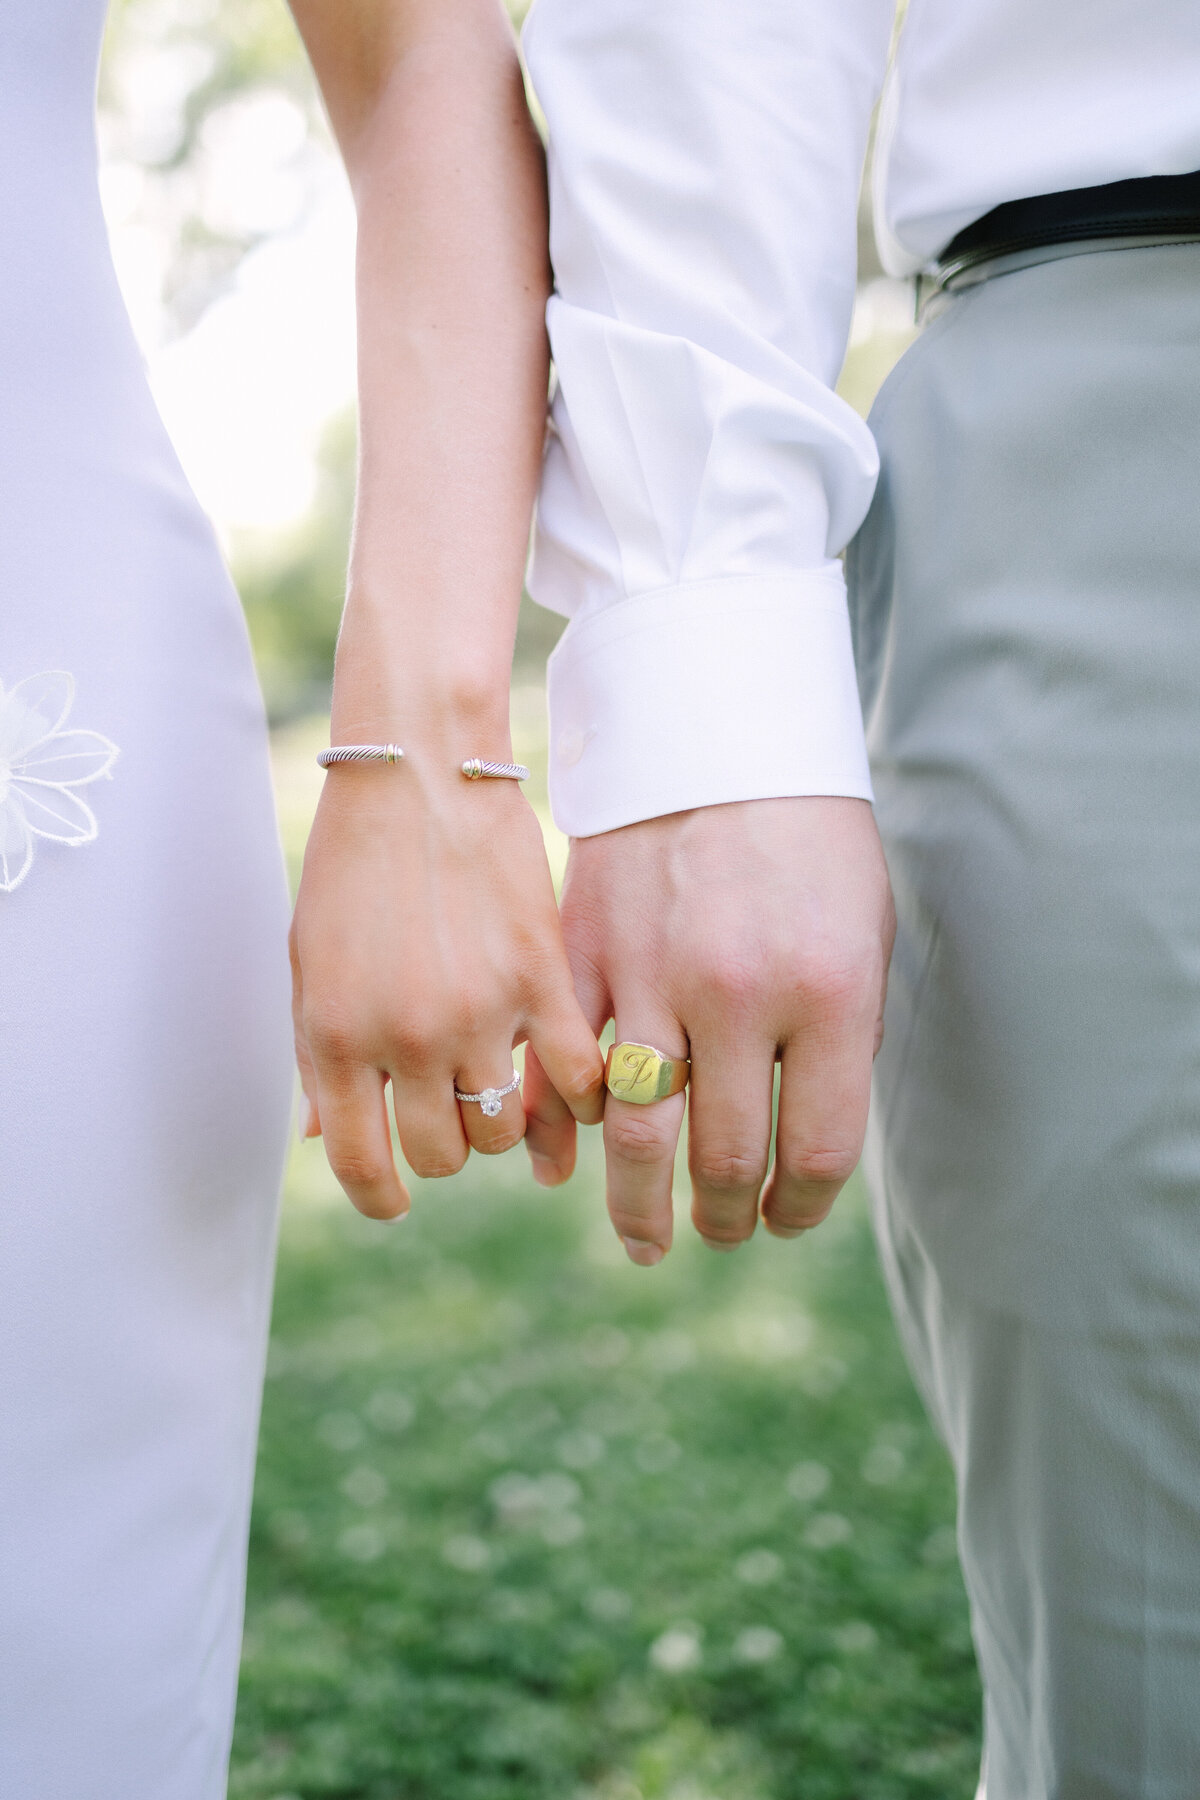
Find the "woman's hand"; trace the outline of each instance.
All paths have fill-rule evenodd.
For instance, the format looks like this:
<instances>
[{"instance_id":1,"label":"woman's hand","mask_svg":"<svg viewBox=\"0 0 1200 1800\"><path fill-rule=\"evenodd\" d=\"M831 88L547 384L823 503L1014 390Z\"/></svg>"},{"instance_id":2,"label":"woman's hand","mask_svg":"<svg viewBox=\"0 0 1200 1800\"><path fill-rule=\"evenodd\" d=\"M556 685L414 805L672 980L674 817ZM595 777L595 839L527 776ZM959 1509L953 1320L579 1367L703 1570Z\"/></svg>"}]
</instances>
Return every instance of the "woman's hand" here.
<instances>
[{"instance_id":1,"label":"woman's hand","mask_svg":"<svg viewBox=\"0 0 1200 1800\"><path fill-rule=\"evenodd\" d=\"M309 1113L304 1129L323 1132L332 1166L355 1205L374 1217L396 1217L409 1203L392 1161L384 1092L390 1077L402 1150L419 1175L445 1175L463 1166L469 1144L494 1153L523 1136L521 1099L510 1095L494 1120L453 1095L507 1084L514 1044L528 1038L565 1104L535 1137L542 1180L564 1180L573 1163L574 1120L600 1116L602 1071L598 1048L574 997L538 824L514 783L463 780L465 757L506 758L509 682L530 519L543 450L548 371L544 310L550 287L544 157L527 109L516 44L499 0L292 0L346 163L357 212L359 467L348 589L332 697L334 743L400 742L407 754L400 767L343 765L330 771L308 849L292 937L297 1047Z\"/></svg>"},{"instance_id":2,"label":"woman's hand","mask_svg":"<svg viewBox=\"0 0 1200 1800\"><path fill-rule=\"evenodd\" d=\"M309 842L291 936L296 1044L307 1109L302 1134L323 1133L331 1167L354 1205L369 1217L394 1218L408 1210L409 1197L392 1160L385 1090L389 1078L401 1149L412 1170L426 1178L461 1170L470 1147L491 1155L508 1149L524 1136L526 1123L520 1091L505 1097L499 1116L487 1118L478 1104L455 1102L454 1089L475 1093L511 1079L513 1046L527 1040L572 1119L596 1123L602 1114L603 1066L597 1043L575 997L538 821L514 782L467 782L460 773L463 747L406 745L401 765L340 765L329 772ZM547 1184L567 1179L574 1164L574 1126L563 1114L563 1125L538 1134L539 1178Z\"/></svg>"}]
</instances>

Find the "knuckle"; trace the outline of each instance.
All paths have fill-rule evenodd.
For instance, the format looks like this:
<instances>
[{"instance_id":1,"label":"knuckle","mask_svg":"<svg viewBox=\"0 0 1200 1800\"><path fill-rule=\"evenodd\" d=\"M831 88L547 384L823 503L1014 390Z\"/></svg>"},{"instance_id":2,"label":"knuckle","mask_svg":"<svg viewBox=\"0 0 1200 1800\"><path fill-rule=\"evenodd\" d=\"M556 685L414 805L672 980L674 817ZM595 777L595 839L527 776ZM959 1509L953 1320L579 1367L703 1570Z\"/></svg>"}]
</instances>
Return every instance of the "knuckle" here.
<instances>
[{"instance_id":1,"label":"knuckle","mask_svg":"<svg viewBox=\"0 0 1200 1800\"><path fill-rule=\"evenodd\" d=\"M761 1187L767 1173L767 1160L763 1152L742 1147L704 1146L696 1151L692 1159L692 1174L697 1185L717 1193L736 1193Z\"/></svg>"},{"instance_id":2,"label":"knuckle","mask_svg":"<svg viewBox=\"0 0 1200 1800\"><path fill-rule=\"evenodd\" d=\"M558 1132L566 1126L566 1120L552 1094L539 1094L527 1089L522 1097L528 1132Z\"/></svg>"},{"instance_id":3,"label":"knuckle","mask_svg":"<svg viewBox=\"0 0 1200 1800\"><path fill-rule=\"evenodd\" d=\"M520 1005L528 1011L560 1010L564 999L572 992L560 944L551 946L539 938L525 944L519 967L515 975L516 996Z\"/></svg>"},{"instance_id":4,"label":"knuckle","mask_svg":"<svg viewBox=\"0 0 1200 1800\"><path fill-rule=\"evenodd\" d=\"M636 1210L610 1201L609 1208L610 1221L617 1236L623 1240L628 1239L638 1243L656 1243L665 1248L671 1243L671 1221L654 1211Z\"/></svg>"},{"instance_id":5,"label":"knuckle","mask_svg":"<svg viewBox=\"0 0 1200 1800\"><path fill-rule=\"evenodd\" d=\"M507 1126L495 1134L488 1137L487 1141L476 1146L486 1155L499 1155L511 1150L523 1140L525 1134L523 1127Z\"/></svg>"},{"instance_id":6,"label":"knuckle","mask_svg":"<svg viewBox=\"0 0 1200 1800\"><path fill-rule=\"evenodd\" d=\"M794 982L809 1012L825 1022L858 1015L868 1003L873 1010L876 1005L879 987L878 955L865 959L828 950L809 953L802 958L795 972Z\"/></svg>"},{"instance_id":7,"label":"knuckle","mask_svg":"<svg viewBox=\"0 0 1200 1800\"><path fill-rule=\"evenodd\" d=\"M502 1036L508 1020L508 1012L498 999L484 998L479 991L465 986L457 986L436 1006L428 1005L422 1009L423 1020L429 1033L444 1039L449 1036L466 1043ZM433 1022L435 1016L440 1016L441 1023L437 1026Z\"/></svg>"},{"instance_id":8,"label":"knuckle","mask_svg":"<svg viewBox=\"0 0 1200 1800\"><path fill-rule=\"evenodd\" d=\"M604 1080L603 1067L596 1058L579 1056L566 1062L563 1078L565 1089L561 1098L579 1103L585 1103L595 1099L602 1090Z\"/></svg>"},{"instance_id":9,"label":"knuckle","mask_svg":"<svg viewBox=\"0 0 1200 1800\"><path fill-rule=\"evenodd\" d=\"M757 956L739 954L732 949L723 947L709 953L700 970L703 986L723 1011L736 1013L756 1003L763 992L765 972Z\"/></svg>"},{"instance_id":10,"label":"knuckle","mask_svg":"<svg viewBox=\"0 0 1200 1800\"><path fill-rule=\"evenodd\" d=\"M460 1172L467 1161L468 1148L464 1145L456 1148L432 1147L415 1151L407 1158L414 1173L422 1179L433 1180L447 1178Z\"/></svg>"},{"instance_id":11,"label":"knuckle","mask_svg":"<svg viewBox=\"0 0 1200 1800\"><path fill-rule=\"evenodd\" d=\"M361 1058L361 1049L358 1035L343 1016L319 1009L306 1009L303 1021L303 1029L314 1061L336 1070L344 1068Z\"/></svg>"},{"instance_id":12,"label":"knuckle","mask_svg":"<svg viewBox=\"0 0 1200 1800\"><path fill-rule=\"evenodd\" d=\"M610 1147L618 1157L630 1163L647 1166L660 1165L671 1158L672 1147L662 1130L653 1120L638 1112L607 1114L607 1136Z\"/></svg>"},{"instance_id":13,"label":"knuckle","mask_svg":"<svg viewBox=\"0 0 1200 1800\"><path fill-rule=\"evenodd\" d=\"M390 1163L366 1150L334 1149L329 1152L330 1165L336 1178L343 1187L349 1189L372 1189L386 1182L392 1172Z\"/></svg>"},{"instance_id":14,"label":"knuckle","mask_svg":"<svg viewBox=\"0 0 1200 1800\"><path fill-rule=\"evenodd\" d=\"M444 1039L438 1032L430 1018L422 1012L409 1011L393 1021L388 1034L390 1057L397 1069L410 1078L423 1079L432 1072L435 1066L444 1060L444 1054L439 1057L439 1044L444 1045Z\"/></svg>"},{"instance_id":15,"label":"knuckle","mask_svg":"<svg viewBox=\"0 0 1200 1800\"><path fill-rule=\"evenodd\" d=\"M859 1157L858 1150L840 1146L802 1144L785 1146L780 1158L783 1171L789 1179L806 1185L840 1187L847 1181L857 1165Z\"/></svg>"}]
</instances>

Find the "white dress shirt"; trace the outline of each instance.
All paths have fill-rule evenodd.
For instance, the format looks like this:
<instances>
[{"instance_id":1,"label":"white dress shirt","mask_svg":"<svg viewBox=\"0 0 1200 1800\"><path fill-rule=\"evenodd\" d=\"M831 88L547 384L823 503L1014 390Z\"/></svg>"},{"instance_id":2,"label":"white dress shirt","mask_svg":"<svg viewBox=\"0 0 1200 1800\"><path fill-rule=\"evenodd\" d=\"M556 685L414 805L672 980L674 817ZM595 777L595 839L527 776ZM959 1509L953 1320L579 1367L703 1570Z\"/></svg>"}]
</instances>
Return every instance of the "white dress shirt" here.
<instances>
[{"instance_id":1,"label":"white dress shirt","mask_svg":"<svg viewBox=\"0 0 1200 1800\"><path fill-rule=\"evenodd\" d=\"M548 122L554 293L547 314L558 380L530 576L533 597L571 619L550 666L551 798L560 827L579 836L693 806L776 795L870 795L839 556L870 503L878 463L870 431L833 390L845 349L855 289L856 205L871 113L885 78L876 163L877 231L886 268L899 275L924 267L963 226L1005 200L1130 177L1200 169L1200 5L1197 0L912 0L889 73L894 0L537 0L523 37L531 77Z\"/></svg>"}]
</instances>

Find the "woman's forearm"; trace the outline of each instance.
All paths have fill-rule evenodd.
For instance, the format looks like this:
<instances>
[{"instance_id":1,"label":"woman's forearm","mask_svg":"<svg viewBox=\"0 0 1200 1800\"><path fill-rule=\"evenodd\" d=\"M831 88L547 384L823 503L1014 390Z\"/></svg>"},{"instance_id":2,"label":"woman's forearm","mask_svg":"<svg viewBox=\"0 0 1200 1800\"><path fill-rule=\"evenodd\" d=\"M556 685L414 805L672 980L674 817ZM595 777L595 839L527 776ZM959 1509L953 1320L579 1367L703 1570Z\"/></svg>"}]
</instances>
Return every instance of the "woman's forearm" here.
<instances>
[{"instance_id":1,"label":"woman's forearm","mask_svg":"<svg viewBox=\"0 0 1200 1800\"><path fill-rule=\"evenodd\" d=\"M465 758L509 760L508 689L525 550L542 445L548 371L543 312L548 285L543 157L528 118L511 32L497 0L294 0L350 174L359 215L360 472L349 585L334 686L334 740L401 743L403 769L347 764L330 772L307 848L291 938L297 1051L305 1094L303 1133L323 1132L331 1165L355 1204L374 1217L395 1217L409 1203L392 1161L385 1107L389 1084L401 1149L419 1175L445 1175L461 1167L470 1147L492 1155L525 1134L524 1099L511 1086L513 1048L527 1042L534 1083L538 1179L562 1181L573 1167L575 1120L595 1122L602 1112L602 1057L574 993L538 820L513 781L464 782ZM503 1092L498 1111L472 1100L488 1087Z\"/></svg>"},{"instance_id":2,"label":"woman's forearm","mask_svg":"<svg viewBox=\"0 0 1200 1800\"><path fill-rule=\"evenodd\" d=\"M298 5L346 161L358 211L360 469L347 599L334 688L334 738L378 739L464 755L502 755L508 735L507 695L528 530L540 462L548 367L543 311L549 284L543 157L528 115L512 32L496 0L410 0L386 9L370 40L341 29L334 53L305 11Z\"/></svg>"}]
</instances>

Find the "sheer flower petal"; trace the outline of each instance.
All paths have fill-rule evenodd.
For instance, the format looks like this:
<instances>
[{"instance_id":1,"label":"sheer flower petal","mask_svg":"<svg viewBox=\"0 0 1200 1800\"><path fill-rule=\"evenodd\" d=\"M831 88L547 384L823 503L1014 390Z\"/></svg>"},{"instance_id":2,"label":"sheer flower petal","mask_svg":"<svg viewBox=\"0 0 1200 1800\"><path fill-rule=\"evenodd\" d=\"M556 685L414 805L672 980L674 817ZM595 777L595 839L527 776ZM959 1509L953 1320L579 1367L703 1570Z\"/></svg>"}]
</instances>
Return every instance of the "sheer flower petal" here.
<instances>
[{"instance_id":1,"label":"sheer flower petal","mask_svg":"<svg viewBox=\"0 0 1200 1800\"><path fill-rule=\"evenodd\" d=\"M12 892L23 880L32 862L33 840L19 797L10 789L0 808L0 892Z\"/></svg>"},{"instance_id":2,"label":"sheer flower petal","mask_svg":"<svg viewBox=\"0 0 1200 1800\"><path fill-rule=\"evenodd\" d=\"M54 734L64 724L73 703L75 688L73 676L64 671L50 671L24 679L0 697L0 763L11 764L20 760L36 745Z\"/></svg>"},{"instance_id":3,"label":"sheer flower petal","mask_svg":"<svg viewBox=\"0 0 1200 1800\"><path fill-rule=\"evenodd\" d=\"M117 755L117 747L98 732L63 728L74 701L75 679L66 671L50 671L29 677L7 690L0 682L0 892L10 892L22 882L32 863L36 837L72 847L91 842L98 834L97 820L75 790L108 774Z\"/></svg>"},{"instance_id":4,"label":"sheer flower petal","mask_svg":"<svg viewBox=\"0 0 1200 1800\"><path fill-rule=\"evenodd\" d=\"M97 837L98 823L89 807L74 793L67 788L26 782L14 776L10 790L10 805L13 796L18 795L28 827L35 835L69 845L80 845Z\"/></svg>"},{"instance_id":5,"label":"sheer flower petal","mask_svg":"<svg viewBox=\"0 0 1200 1800\"><path fill-rule=\"evenodd\" d=\"M117 746L100 734L92 731L72 729L58 732L36 745L13 765L13 774L23 779L70 786L83 785L107 775L118 754Z\"/></svg>"}]
</instances>

